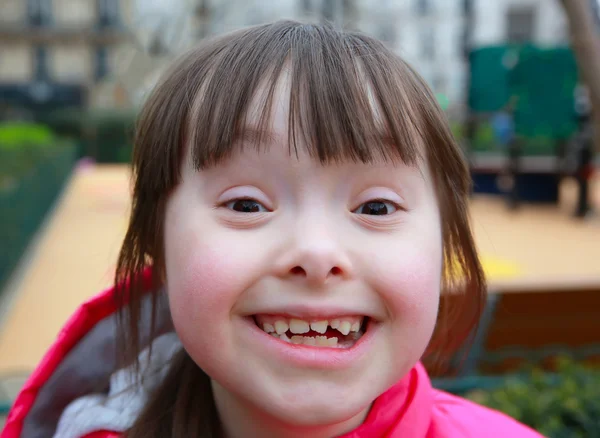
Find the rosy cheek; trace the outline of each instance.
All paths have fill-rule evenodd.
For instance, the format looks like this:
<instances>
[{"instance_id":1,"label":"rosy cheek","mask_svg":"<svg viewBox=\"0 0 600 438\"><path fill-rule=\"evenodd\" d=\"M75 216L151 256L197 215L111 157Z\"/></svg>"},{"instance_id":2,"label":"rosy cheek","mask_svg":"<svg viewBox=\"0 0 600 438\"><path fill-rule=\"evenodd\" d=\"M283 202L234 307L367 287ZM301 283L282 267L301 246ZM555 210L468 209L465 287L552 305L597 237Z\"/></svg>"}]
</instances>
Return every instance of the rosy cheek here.
<instances>
[{"instance_id":1,"label":"rosy cheek","mask_svg":"<svg viewBox=\"0 0 600 438\"><path fill-rule=\"evenodd\" d=\"M168 283L169 293L177 303L176 305L184 307L186 312L196 311L208 315L224 312L227 302L231 300L230 294L234 277L228 264L227 259L221 251L206 247L197 247L196 251L187 254L187 257L171 265L172 269L168 273Z\"/></svg>"},{"instance_id":2,"label":"rosy cheek","mask_svg":"<svg viewBox=\"0 0 600 438\"><path fill-rule=\"evenodd\" d=\"M374 266L374 272L373 281L383 298L387 303L393 319L400 321L403 325L407 324L415 326L429 322L437 312L439 293L441 263L432 261L429 255L416 252L401 254L394 258L380 259Z\"/></svg>"}]
</instances>

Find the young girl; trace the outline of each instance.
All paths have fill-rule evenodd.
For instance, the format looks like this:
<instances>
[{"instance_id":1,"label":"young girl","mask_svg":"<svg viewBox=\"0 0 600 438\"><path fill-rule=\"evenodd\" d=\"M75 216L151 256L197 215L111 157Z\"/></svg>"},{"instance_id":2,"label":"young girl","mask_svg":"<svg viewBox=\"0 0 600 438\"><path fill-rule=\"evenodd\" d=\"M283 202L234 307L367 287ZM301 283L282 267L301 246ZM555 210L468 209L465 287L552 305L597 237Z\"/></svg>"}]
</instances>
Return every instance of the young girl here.
<instances>
[{"instance_id":1,"label":"young girl","mask_svg":"<svg viewBox=\"0 0 600 438\"><path fill-rule=\"evenodd\" d=\"M445 356L456 349L476 324L485 298L485 281L468 224L469 173L431 91L413 69L378 42L363 35L286 21L242 30L208 42L182 57L166 74L143 107L137 128L133 161L134 189L130 223L120 254L114 288L85 304L68 324L16 400L2 437L315 437L536 437L540 435L503 415L433 389L420 360L426 355Z\"/></svg>"}]
</instances>

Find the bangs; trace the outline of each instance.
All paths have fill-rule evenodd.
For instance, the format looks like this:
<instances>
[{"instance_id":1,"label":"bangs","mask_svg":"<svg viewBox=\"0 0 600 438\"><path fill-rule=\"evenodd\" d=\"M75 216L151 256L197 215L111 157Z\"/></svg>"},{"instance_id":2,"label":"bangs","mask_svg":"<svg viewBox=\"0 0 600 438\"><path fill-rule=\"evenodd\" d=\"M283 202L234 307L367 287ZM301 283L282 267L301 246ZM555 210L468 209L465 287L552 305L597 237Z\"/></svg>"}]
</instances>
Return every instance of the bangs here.
<instances>
[{"instance_id":1,"label":"bangs","mask_svg":"<svg viewBox=\"0 0 600 438\"><path fill-rule=\"evenodd\" d=\"M380 43L357 33L341 33L328 26L312 26L287 21L240 31L228 37L229 41L220 44L220 51L193 68L195 74L186 76L186 81L196 92L188 95L194 96L188 116L185 135L195 168L200 169L215 165L231 156L237 150L248 145L259 149L269 144L270 120L277 89L283 78L287 79L289 97L288 120L288 143L291 154L298 154L298 147L304 147L309 156L323 164L345 161L364 162L399 160L408 165L416 165L423 153L423 121L417 108L419 100L423 101L423 87L431 94L418 75Z\"/></svg>"}]
</instances>

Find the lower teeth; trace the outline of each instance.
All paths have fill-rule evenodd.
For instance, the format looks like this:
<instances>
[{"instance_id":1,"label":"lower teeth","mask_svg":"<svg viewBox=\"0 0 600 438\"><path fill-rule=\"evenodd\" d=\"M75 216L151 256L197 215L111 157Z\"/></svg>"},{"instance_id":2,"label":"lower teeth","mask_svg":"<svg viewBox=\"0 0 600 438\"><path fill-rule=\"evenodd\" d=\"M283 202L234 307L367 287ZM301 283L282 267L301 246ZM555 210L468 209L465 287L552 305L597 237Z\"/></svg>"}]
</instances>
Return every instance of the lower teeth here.
<instances>
[{"instance_id":1,"label":"lower teeth","mask_svg":"<svg viewBox=\"0 0 600 438\"><path fill-rule=\"evenodd\" d=\"M338 337L328 338L325 336L309 337L305 336L293 335L290 339L285 333L279 334L272 332L271 335L285 342L300 345L299 344L319 347L340 348L351 348L362 335L362 333L358 332L351 333L342 340L338 340Z\"/></svg>"}]
</instances>

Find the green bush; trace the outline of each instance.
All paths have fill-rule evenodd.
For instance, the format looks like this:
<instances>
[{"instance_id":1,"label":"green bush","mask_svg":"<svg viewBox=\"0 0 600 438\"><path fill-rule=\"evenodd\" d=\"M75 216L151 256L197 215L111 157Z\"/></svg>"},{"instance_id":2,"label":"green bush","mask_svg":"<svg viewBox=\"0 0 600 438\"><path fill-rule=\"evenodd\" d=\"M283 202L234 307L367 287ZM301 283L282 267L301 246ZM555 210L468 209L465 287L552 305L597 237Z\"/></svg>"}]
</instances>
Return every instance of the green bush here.
<instances>
[{"instance_id":1,"label":"green bush","mask_svg":"<svg viewBox=\"0 0 600 438\"><path fill-rule=\"evenodd\" d=\"M466 394L466 397L478 403L503 412L523 423L528 425L546 436L554 438L600 437L600 370L589 368L568 359L562 359L557 362L557 374L552 374L533 368L523 375L509 379L503 387L491 390L476 390Z\"/></svg>"},{"instance_id":2,"label":"green bush","mask_svg":"<svg viewBox=\"0 0 600 438\"><path fill-rule=\"evenodd\" d=\"M0 123L0 147L5 148L19 148L25 145L38 146L50 144L55 141L55 137L52 131L47 127L43 125L21 122L14 122L10 123Z\"/></svg>"},{"instance_id":3,"label":"green bush","mask_svg":"<svg viewBox=\"0 0 600 438\"><path fill-rule=\"evenodd\" d=\"M496 154L508 154L507 147L501 145L496 139L493 127L491 123L487 121L482 121L476 125L473 138L469 148L471 152L478 152ZM522 154L528 156L536 156L555 155L557 147L556 144L557 140L547 135L536 135L538 136L522 137L520 139L523 149ZM464 141L464 126L454 122L451 127L453 133L459 142Z\"/></svg>"},{"instance_id":4,"label":"green bush","mask_svg":"<svg viewBox=\"0 0 600 438\"><path fill-rule=\"evenodd\" d=\"M135 112L131 111L115 110L94 110L80 111L69 109L37 114L37 119L48 125L60 136L76 140L80 148L78 156L89 156L100 162L129 162L132 148L133 131L135 120Z\"/></svg>"},{"instance_id":5,"label":"green bush","mask_svg":"<svg viewBox=\"0 0 600 438\"><path fill-rule=\"evenodd\" d=\"M14 180L21 178L30 172L40 163L56 154L59 150L69 147L69 143L63 140L58 139L50 129L43 125L20 122L0 123L0 187L4 186Z\"/></svg>"},{"instance_id":6,"label":"green bush","mask_svg":"<svg viewBox=\"0 0 600 438\"><path fill-rule=\"evenodd\" d=\"M29 123L6 123L0 124L0 216L2 223L0 230L0 290L14 268L60 191L73 166L75 159L75 149L71 143L58 138L46 126Z\"/></svg>"}]
</instances>

